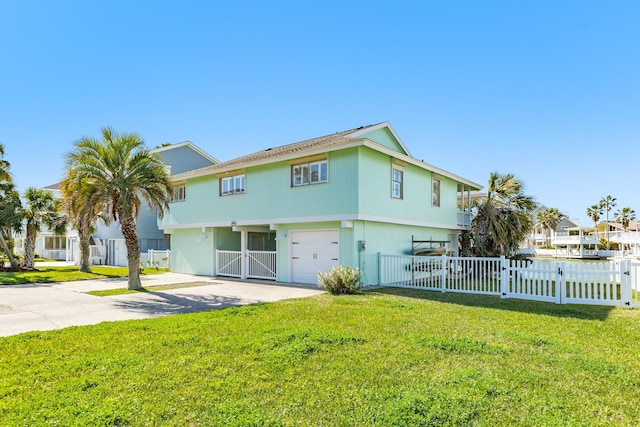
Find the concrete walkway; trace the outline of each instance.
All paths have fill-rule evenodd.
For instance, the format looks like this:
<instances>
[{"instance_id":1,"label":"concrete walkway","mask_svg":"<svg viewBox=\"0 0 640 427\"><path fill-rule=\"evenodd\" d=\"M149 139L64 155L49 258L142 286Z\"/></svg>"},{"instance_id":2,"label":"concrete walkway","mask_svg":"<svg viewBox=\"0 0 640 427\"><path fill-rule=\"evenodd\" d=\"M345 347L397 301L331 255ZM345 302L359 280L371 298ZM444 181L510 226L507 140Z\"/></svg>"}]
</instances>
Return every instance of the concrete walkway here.
<instances>
[{"instance_id":1,"label":"concrete walkway","mask_svg":"<svg viewBox=\"0 0 640 427\"><path fill-rule=\"evenodd\" d=\"M0 336L8 336L24 332L57 329L72 326L96 324L101 322L148 318L184 313L207 311L232 306L275 301L283 299L305 297L323 293L318 287L303 285L293 285L268 282L251 282L230 280L174 273L165 273L155 275L143 276L142 281L144 287L172 284L203 282L202 286L190 287L152 292L144 292L106 297L87 295L87 291L126 288L127 278L92 280L46 284L0 286Z\"/></svg>"}]
</instances>

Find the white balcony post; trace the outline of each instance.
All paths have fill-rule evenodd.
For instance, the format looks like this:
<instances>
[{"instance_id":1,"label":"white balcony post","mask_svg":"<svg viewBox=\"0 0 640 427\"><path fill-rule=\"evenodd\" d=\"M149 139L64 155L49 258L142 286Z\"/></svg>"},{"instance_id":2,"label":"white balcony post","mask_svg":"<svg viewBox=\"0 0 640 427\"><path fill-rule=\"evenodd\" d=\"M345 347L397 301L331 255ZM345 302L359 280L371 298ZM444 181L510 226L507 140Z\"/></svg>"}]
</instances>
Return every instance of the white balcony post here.
<instances>
[{"instance_id":1,"label":"white balcony post","mask_svg":"<svg viewBox=\"0 0 640 427\"><path fill-rule=\"evenodd\" d=\"M248 234L246 230L241 230L241 279L247 279L247 273L248 269L247 264L248 260L247 251L247 234Z\"/></svg>"}]
</instances>

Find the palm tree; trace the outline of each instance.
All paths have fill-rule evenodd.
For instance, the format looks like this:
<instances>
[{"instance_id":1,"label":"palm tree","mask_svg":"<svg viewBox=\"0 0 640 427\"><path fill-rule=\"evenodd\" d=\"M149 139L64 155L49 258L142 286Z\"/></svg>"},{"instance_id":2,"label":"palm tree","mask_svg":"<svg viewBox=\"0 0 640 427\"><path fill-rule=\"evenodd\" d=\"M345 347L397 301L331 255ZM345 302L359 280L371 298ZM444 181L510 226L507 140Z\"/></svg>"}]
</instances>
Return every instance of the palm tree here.
<instances>
[{"instance_id":1,"label":"palm tree","mask_svg":"<svg viewBox=\"0 0 640 427\"><path fill-rule=\"evenodd\" d=\"M538 212L537 219L540 224L545 232L545 242L547 247L550 246L548 237L547 230L555 230L561 220L565 219L566 215L562 213L556 208L549 208Z\"/></svg>"},{"instance_id":2,"label":"palm tree","mask_svg":"<svg viewBox=\"0 0 640 427\"><path fill-rule=\"evenodd\" d=\"M72 178L75 183L85 194L90 195L91 204L98 207L104 207L107 224L117 220L126 243L129 272L128 289L138 289L142 287L140 279L140 254L136 222L142 201L146 202L149 209L157 208L159 217L163 216L168 206L169 197L172 191L168 172L157 153L152 152L146 148L142 139L136 133L119 133L108 127L101 129L102 136L101 140L93 138L83 138L76 143L73 151L67 154L67 170L73 170Z\"/></svg>"},{"instance_id":3,"label":"palm tree","mask_svg":"<svg viewBox=\"0 0 640 427\"><path fill-rule=\"evenodd\" d=\"M19 195L15 190L12 183L12 177L10 173L10 163L4 159L4 146L0 143L0 244L10 263L12 271L17 271L19 266L13 255L13 247L9 245L9 241L12 241L10 235L11 231L19 231L22 224L21 218L17 213L20 211L21 203Z\"/></svg>"},{"instance_id":4,"label":"palm tree","mask_svg":"<svg viewBox=\"0 0 640 427\"><path fill-rule=\"evenodd\" d=\"M596 232L596 238L598 238L598 232L597 223L599 220L602 213L602 207L599 205L592 205L591 207L587 208L586 214L591 218L594 223L594 227Z\"/></svg>"},{"instance_id":5,"label":"palm tree","mask_svg":"<svg viewBox=\"0 0 640 427\"><path fill-rule=\"evenodd\" d=\"M4 159L5 152L4 145L0 143L0 181L7 182L11 182L12 178L10 172L10 165L8 161Z\"/></svg>"},{"instance_id":6,"label":"palm tree","mask_svg":"<svg viewBox=\"0 0 640 427\"><path fill-rule=\"evenodd\" d=\"M610 228L609 223L609 213L612 208L616 206L616 201L617 199L609 195L607 195L600 200L600 207L606 215L606 230L607 250L611 249L610 248L609 237L609 232Z\"/></svg>"},{"instance_id":7,"label":"palm tree","mask_svg":"<svg viewBox=\"0 0 640 427\"><path fill-rule=\"evenodd\" d=\"M632 208L625 207L615 213L615 221L622 224L625 232L628 230L629 222L635 219L635 212Z\"/></svg>"},{"instance_id":8,"label":"palm tree","mask_svg":"<svg viewBox=\"0 0 640 427\"><path fill-rule=\"evenodd\" d=\"M80 180L76 179L75 169L69 169L65 178L61 184L61 188L63 193L63 208L66 213L71 224L78 232L80 251L80 271L85 272L91 272L90 263L90 239L96 223L100 216L101 209L99 200L94 200L97 193L94 187L82 186Z\"/></svg>"},{"instance_id":9,"label":"palm tree","mask_svg":"<svg viewBox=\"0 0 640 427\"><path fill-rule=\"evenodd\" d=\"M27 269L34 269L34 256L37 233L41 231L45 226L57 235L64 234L66 230L66 223L65 218L60 211L60 201L54 197L52 193L47 190L30 187L25 191L24 198L25 203L20 213L25 223L25 245L24 258L22 262L22 268Z\"/></svg>"},{"instance_id":10,"label":"palm tree","mask_svg":"<svg viewBox=\"0 0 640 427\"><path fill-rule=\"evenodd\" d=\"M476 208L476 213L472 221L470 229L473 241L473 251L476 256L494 256L505 255L510 256L515 255L520 244L532 227L532 222L530 214L536 205L532 198L525 195L522 183L512 174L501 175L496 172L492 172L489 179L487 196Z\"/></svg>"},{"instance_id":11,"label":"palm tree","mask_svg":"<svg viewBox=\"0 0 640 427\"><path fill-rule=\"evenodd\" d=\"M20 266L13 255L13 240L11 237L11 232L20 232L22 227L22 218L20 214L22 207L19 193L14 188L12 183L8 182L0 182L0 244L10 263L12 271L18 271Z\"/></svg>"}]
</instances>

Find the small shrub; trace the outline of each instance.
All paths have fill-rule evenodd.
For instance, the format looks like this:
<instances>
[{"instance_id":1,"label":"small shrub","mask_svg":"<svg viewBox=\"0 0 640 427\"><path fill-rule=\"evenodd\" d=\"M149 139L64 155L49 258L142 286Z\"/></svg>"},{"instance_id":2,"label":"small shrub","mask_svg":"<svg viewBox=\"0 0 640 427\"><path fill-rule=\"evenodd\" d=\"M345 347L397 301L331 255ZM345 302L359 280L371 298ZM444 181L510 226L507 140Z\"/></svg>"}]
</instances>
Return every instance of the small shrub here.
<instances>
[{"instance_id":1,"label":"small shrub","mask_svg":"<svg viewBox=\"0 0 640 427\"><path fill-rule=\"evenodd\" d=\"M361 278L361 272L357 267L355 268L338 266L333 268L327 273L318 273L318 282L321 287L334 295L339 294L355 294L360 290L361 286L360 280Z\"/></svg>"}]
</instances>

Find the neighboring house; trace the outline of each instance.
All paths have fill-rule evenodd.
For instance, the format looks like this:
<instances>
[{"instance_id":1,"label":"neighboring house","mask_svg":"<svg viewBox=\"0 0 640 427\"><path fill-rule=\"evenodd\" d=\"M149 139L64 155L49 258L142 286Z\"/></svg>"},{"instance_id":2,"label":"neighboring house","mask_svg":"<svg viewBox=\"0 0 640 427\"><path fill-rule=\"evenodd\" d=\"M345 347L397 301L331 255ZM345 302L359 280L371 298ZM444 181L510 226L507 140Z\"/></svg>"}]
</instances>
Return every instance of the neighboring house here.
<instances>
[{"instance_id":1,"label":"neighboring house","mask_svg":"<svg viewBox=\"0 0 640 427\"><path fill-rule=\"evenodd\" d=\"M622 223L610 222L609 227L608 237L611 243L615 243L620 251L622 256L627 256L640 257L640 221L636 220L630 220L626 230L625 229ZM601 237L606 239L607 233L606 231L601 233ZM606 230L606 223L602 223L605 224L603 228Z\"/></svg>"},{"instance_id":2,"label":"neighboring house","mask_svg":"<svg viewBox=\"0 0 640 427\"><path fill-rule=\"evenodd\" d=\"M119 223L115 222L108 226L101 221L96 225L96 229L91 238L92 251L91 258L91 263L123 266L127 265L126 247L119 227ZM187 140L181 143L163 146L152 150L159 154L163 161L170 169L172 174L178 174L216 164L220 162ZM39 233L36 242L36 252L46 258L65 260L69 262L79 263L80 257L77 231L69 229L65 236L56 236L46 230ZM170 249L169 240L157 224L157 210L149 211L143 201L136 223L141 253L147 252L149 249L158 250ZM56 197L62 197L59 183L44 188L53 192ZM183 195L179 187L174 190L174 198L180 199ZM23 239L18 235L16 247L23 248Z\"/></svg>"},{"instance_id":3,"label":"neighboring house","mask_svg":"<svg viewBox=\"0 0 640 427\"><path fill-rule=\"evenodd\" d=\"M599 242L598 235L594 227L589 227L581 226L578 220L566 218L562 219L557 225L555 229L546 229L538 222L535 223L532 231L526 240L527 244L527 248L521 248L521 252L532 255L545 256L560 258L599 258L600 256L597 246ZM544 211L547 207L541 206L536 211ZM537 219L537 212L533 217Z\"/></svg>"},{"instance_id":4,"label":"neighboring house","mask_svg":"<svg viewBox=\"0 0 640 427\"><path fill-rule=\"evenodd\" d=\"M317 272L325 272L337 265L359 267L363 272L363 281L368 284L378 284L378 254L410 254L414 240L445 243L449 252L457 253L459 233L469 227L470 210L458 211L458 198L469 198L469 192L480 189L481 185L413 158L390 124L385 122L265 150L198 170L173 175L174 185L183 191L182 200L172 201L169 212L159 223L160 228L171 236L171 271L204 275L220 275L274 279L281 282L317 283Z\"/></svg>"},{"instance_id":5,"label":"neighboring house","mask_svg":"<svg viewBox=\"0 0 640 427\"><path fill-rule=\"evenodd\" d=\"M526 238L524 247L535 249L545 248L547 245L551 245L555 237L558 236L566 235L569 229L574 229L580 226L579 221L570 219L567 216L559 221L555 229L545 229L537 219L538 213L547 209L546 207L541 205L532 212L531 216L534 223L532 230Z\"/></svg>"}]
</instances>

